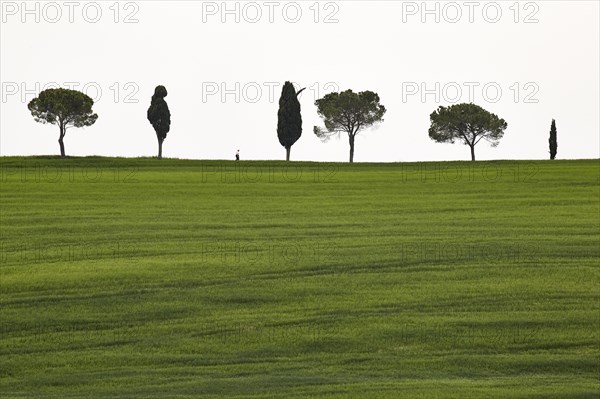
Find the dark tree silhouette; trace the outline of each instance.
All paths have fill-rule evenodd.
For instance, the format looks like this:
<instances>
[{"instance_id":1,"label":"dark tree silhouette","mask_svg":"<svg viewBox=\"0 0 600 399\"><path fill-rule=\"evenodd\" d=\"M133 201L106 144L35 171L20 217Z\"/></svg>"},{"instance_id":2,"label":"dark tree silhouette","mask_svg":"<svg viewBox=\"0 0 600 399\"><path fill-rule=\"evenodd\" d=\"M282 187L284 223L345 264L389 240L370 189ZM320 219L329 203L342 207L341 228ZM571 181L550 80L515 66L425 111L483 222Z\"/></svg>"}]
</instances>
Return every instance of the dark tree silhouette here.
<instances>
[{"instance_id":1,"label":"dark tree silhouette","mask_svg":"<svg viewBox=\"0 0 600 399\"><path fill-rule=\"evenodd\" d=\"M370 127L376 123L383 121L383 117L386 111L385 107L381 104L378 94L370 91L355 93L351 89L340 93L330 93L315 102L318 114L324 121L325 129L315 126L313 133L323 141L328 141L331 136L341 133L347 133L350 147L349 162L352 163L354 158L355 138L358 133L363 130Z\"/></svg>"},{"instance_id":2,"label":"dark tree silhouette","mask_svg":"<svg viewBox=\"0 0 600 399\"><path fill-rule=\"evenodd\" d=\"M61 88L43 90L36 98L29 102L28 107L36 122L43 123L48 123L58 125L60 133L58 141L60 147L61 157L65 156L64 138L69 127L79 127L90 126L94 124L99 116L92 111L93 101L89 96L81 92L73 90Z\"/></svg>"},{"instance_id":3,"label":"dark tree silhouette","mask_svg":"<svg viewBox=\"0 0 600 399\"><path fill-rule=\"evenodd\" d=\"M549 139L550 159L553 160L555 159L557 152L557 131L556 126L554 118L551 123L550 135Z\"/></svg>"},{"instance_id":4,"label":"dark tree silhouette","mask_svg":"<svg viewBox=\"0 0 600 399\"><path fill-rule=\"evenodd\" d=\"M292 145L301 137L302 131L302 127L301 108L298 99L298 95L304 90L304 88L296 92L292 82L286 81L283 87L281 96L279 102L278 118L277 133L280 144L286 149L286 160L290 161L290 153Z\"/></svg>"},{"instance_id":5,"label":"dark tree silhouette","mask_svg":"<svg viewBox=\"0 0 600 399\"><path fill-rule=\"evenodd\" d=\"M434 112L430 115L431 125L429 132L429 137L436 142L445 143L453 143L458 140L469 146L471 150L471 160L475 162L475 145L483 139L491 143L493 147L497 146L507 127L507 123L502 119L479 106L471 103L463 103L445 107L441 106Z\"/></svg>"},{"instance_id":6,"label":"dark tree silhouette","mask_svg":"<svg viewBox=\"0 0 600 399\"><path fill-rule=\"evenodd\" d=\"M164 99L167 95L167 91L165 87L161 85L156 87L151 100L151 104L147 112L147 117L155 130L158 141L158 158L162 159L162 145L170 129L171 119L170 120L171 115L167 104Z\"/></svg>"}]
</instances>

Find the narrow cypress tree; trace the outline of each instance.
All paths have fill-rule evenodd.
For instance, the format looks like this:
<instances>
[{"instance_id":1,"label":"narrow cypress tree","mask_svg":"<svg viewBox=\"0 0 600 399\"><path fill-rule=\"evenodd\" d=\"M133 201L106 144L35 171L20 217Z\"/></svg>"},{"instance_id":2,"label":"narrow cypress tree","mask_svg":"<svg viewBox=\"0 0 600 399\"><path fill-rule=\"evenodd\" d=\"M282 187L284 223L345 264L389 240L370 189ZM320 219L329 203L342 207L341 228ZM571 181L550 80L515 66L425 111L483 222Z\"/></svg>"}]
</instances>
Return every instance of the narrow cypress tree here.
<instances>
[{"instance_id":1,"label":"narrow cypress tree","mask_svg":"<svg viewBox=\"0 0 600 399\"><path fill-rule=\"evenodd\" d=\"M553 118L551 125L549 141L550 155L550 159L553 160L555 159L557 152L557 133L555 121Z\"/></svg>"},{"instance_id":2,"label":"narrow cypress tree","mask_svg":"<svg viewBox=\"0 0 600 399\"><path fill-rule=\"evenodd\" d=\"M167 95L167 89L161 85L156 87L151 100L151 104L147 112L147 117L155 130L158 141L158 158L162 159L162 145L170 129L171 117L167 103L164 99Z\"/></svg>"},{"instance_id":3,"label":"narrow cypress tree","mask_svg":"<svg viewBox=\"0 0 600 399\"><path fill-rule=\"evenodd\" d=\"M278 120L277 131L279 142L286 150L286 160L289 161L291 148L294 143L301 137L302 131L301 107L297 97L304 89L302 89L296 93L294 86L291 82L286 81L283 87L281 96L279 101Z\"/></svg>"}]
</instances>

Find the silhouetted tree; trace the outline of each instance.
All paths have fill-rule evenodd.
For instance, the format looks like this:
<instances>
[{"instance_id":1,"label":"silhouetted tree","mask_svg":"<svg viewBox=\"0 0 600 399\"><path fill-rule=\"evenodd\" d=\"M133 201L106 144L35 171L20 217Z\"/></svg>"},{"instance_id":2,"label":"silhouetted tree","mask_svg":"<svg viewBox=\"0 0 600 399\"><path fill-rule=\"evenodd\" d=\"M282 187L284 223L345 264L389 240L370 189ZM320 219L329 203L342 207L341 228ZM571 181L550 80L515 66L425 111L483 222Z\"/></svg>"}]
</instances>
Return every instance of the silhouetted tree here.
<instances>
[{"instance_id":1,"label":"silhouetted tree","mask_svg":"<svg viewBox=\"0 0 600 399\"><path fill-rule=\"evenodd\" d=\"M278 118L277 133L280 144L286 149L286 160L290 161L290 153L292 145L301 137L302 131L302 127L301 108L298 99L298 95L304 90L304 88L296 92L292 82L286 81L283 87L281 96L279 102Z\"/></svg>"},{"instance_id":2,"label":"silhouetted tree","mask_svg":"<svg viewBox=\"0 0 600 399\"><path fill-rule=\"evenodd\" d=\"M318 114L324 121L325 129L315 126L313 130L315 135L323 141L328 141L331 136L341 133L347 133L350 147L349 162L352 163L354 158L355 138L358 133L363 130L370 127L376 123L383 121L383 117L386 111L385 107L381 104L378 94L370 91L355 93L350 89L340 93L330 93L315 102Z\"/></svg>"},{"instance_id":3,"label":"silhouetted tree","mask_svg":"<svg viewBox=\"0 0 600 399\"><path fill-rule=\"evenodd\" d=\"M557 152L557 133L555 121L553 118L551 125L549 141L550 155L550 159L553 160L555 159Z\"/></svg>"},{"instance_id":4,"label":"silhouetted tree","mask_svg":"<svg viewBox=\"0 0 600 399\"><path fill-rule=\"evenodd\" d=\"M162 159L162 145L170 129L171 120L170 119L171 115L167 104L164 99L167 95L167 91L165 87L160 85L155 88L154 96L152 96L151 103L147 113L147 117L155 130L158 141L158 158Z\"/></svg>"},{"instance_id":5,"label":"silhouetted tree","mask_svg":"<svg viewBox=\"0 0 600 399\"><path fill-rule=\"evenodd\" d=\"M28 107L36 122L53 124L58 125L60 133L58 141L60 147L61 157L65 156L64 138L69 127L79 127L90 126L94 124L99 116L92 111L93 101L89 96L81 92L73 90L61 88L43 90L38 96L29 102Z\"/></svg>"},{"instance_id":6,"label":"silhouetted tree","mask_svg":"<svg viewBox=\"0 0 600 399\"><path fill-rule=\"evenodd\" d=\"M491 143L493 147L497 146L507 127L507 123L502 119L479 106L471 103L463 103L445 107L441 106L430 115L431 125L429 132L429 137L436 142L447 143L453 143L458 140L469 146L471 150L471 160L475 162L475 145L483 139Z\"/></svg>"}]
</instances>

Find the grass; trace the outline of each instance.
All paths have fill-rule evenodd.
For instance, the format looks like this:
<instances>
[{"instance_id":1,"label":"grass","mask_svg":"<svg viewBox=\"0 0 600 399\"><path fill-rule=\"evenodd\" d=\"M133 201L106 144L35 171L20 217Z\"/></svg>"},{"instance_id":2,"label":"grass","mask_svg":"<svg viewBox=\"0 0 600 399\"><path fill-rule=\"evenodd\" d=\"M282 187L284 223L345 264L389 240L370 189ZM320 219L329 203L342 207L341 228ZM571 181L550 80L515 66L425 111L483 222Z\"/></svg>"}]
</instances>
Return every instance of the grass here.
<instances>
[{"instance_id":1,"label":"grass","mask_svg":"<svg viewBox=\"0 0 600 399\"><path fill-rule=\"evenodd\" d=\"M598 160L562 161L518 161L391 164L338 164L97 158L1 157L0 390L1 398L187 398L309 398L597 398L600 394L600 165Z\"/></svg>"}]
</instances>

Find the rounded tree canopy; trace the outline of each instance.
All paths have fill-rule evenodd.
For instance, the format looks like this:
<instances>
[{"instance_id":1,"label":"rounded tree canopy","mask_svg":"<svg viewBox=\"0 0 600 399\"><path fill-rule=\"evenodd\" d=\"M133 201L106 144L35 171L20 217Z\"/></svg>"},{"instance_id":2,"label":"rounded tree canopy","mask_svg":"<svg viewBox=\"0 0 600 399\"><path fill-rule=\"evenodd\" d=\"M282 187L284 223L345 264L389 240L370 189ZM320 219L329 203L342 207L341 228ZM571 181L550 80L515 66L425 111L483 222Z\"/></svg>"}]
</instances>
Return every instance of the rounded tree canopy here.
<instances>
[{"instance_id":1,"label":"rounded tree canopy","mask_svg":"<svg viewBox=\"0 0 600 399\"><path fill-rule=\"evenodd\" d=\"M386 109L384 105L380 104L380 99L377 93L370 91L355 93L351 90L347 90L340 93L329 93L322 98L315 101L318 115L324 119L325 130L319 127L314 127L314 133L325 141L327 136L341 132L345 132L353 137L362 130L370 127L375 124L383 121L383 117L386 113Z\"/></svg>"},{"instance_id":2,"label":"rounded tree canopy","mask_svg":"<svg viewBox=\"0 0 600 399\"><path fill-rule=\"evenodd\" d=\"M429 135L431 139L437 142L442 142L453 143L457 140L461 140L466 144L473 146L483 138L495 147L503 136L504 132L507 127L507 123L496 115L473 103L461 103L447 107L441 106L430 115L431 125L429 131Z\"/></svg>"},{"instance_id":3,"label":"rounded tree canopy","mask_svg":"<svg viewBox=\"0 0 600 399\"><path fill-rule=\"evenodd\" d=\"M61 88L43 90L38 96L29 102L28 107L32 115L37 122L44 123L58 124L65 127L70 126L80 127L93 125L99 116L92 111L93 102L92 98L79 91Z\"/></svg>"}]
</instances>

